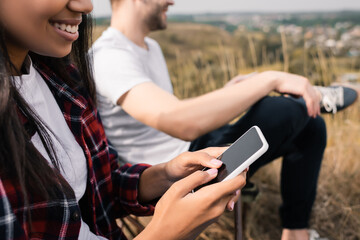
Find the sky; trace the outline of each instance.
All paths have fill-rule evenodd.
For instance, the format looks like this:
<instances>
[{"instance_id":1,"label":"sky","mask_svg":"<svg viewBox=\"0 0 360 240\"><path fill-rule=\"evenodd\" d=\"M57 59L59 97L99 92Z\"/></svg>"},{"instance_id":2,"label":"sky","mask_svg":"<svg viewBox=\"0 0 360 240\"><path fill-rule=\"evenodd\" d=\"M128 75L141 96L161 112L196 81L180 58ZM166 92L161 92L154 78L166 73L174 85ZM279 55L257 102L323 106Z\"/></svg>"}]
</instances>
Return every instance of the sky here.
<instances>
[{"instance_id":1,"label":"sky","mask_svg":"<svg viewBox=\"0 0 360 240\"><path fill-rule=\"evenodd\" d=\"M175 0L175 5L169 8L169 14L211 13L226 12L286 12L309 11L328 11L351 10L360 10L360 0L250 0L246 1L242 0ZM92 0L94 5L94 17L105 16L110 16L110 0Z\"/></svg>"}]
</instances>

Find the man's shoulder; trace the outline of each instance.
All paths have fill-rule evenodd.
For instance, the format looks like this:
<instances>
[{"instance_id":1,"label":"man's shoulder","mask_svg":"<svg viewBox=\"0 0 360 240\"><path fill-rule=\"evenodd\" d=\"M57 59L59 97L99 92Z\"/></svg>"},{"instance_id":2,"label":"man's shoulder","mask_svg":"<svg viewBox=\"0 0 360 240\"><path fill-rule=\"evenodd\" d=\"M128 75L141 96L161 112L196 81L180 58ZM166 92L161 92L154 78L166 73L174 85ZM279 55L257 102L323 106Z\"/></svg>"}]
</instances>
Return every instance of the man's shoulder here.
<instances>
[{"instance_id":1,"label":"man's shoulder","mask_svg":"<svg viewBox=\"0 0 360 240\"><path fill-rule=\"evenodd\" d=\"M154 39L147 36L145 39L145 41L149 44L159 46L158 42Z\"/></svg>"},{"instance_id":2,"label":"man's shoulder","mask_svg":"<svg viewBox=\"0 0 360 240\"><path fill-rule=\"evenodd\" d=\"M146 37L145 40L147 44L149 47L150 48L154 47L153 48L161 49L159 44L156 40L149 37Z\"/></svg>"},{"instance_id":3,"label":"man's shoulder","mask_svg":"<svg viewBox=\"0 0 360 240\"><path fill-rule=\"evenodd\" d=\"M105 49L125 49L123 50L129 49L130 44L126 38L118 31L117 30L110 27L109 26L102 34L93 44L92 46L92 50L94 54L99 51Z\"/></svg>"}]
</instances>

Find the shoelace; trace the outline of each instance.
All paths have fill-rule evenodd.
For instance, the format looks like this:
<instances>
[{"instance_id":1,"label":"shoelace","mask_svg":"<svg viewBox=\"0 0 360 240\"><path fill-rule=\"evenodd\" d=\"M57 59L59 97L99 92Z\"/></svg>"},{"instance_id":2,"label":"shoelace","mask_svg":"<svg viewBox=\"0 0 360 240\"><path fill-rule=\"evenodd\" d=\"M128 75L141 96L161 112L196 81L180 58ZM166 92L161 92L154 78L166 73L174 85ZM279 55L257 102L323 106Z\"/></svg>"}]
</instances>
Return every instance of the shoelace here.
<instances>
[{"instance_id":1,"label":"shoelace","mask_svg":"<svg viewBox=\"0 0 360 240\"><path fill-rule=\"evenodd\" d=\"M318 234L316 230L312 229L310 229L308 230L309 236L309 240L330 240L327 238L321 238L319 234Z\"/></svg>"},{"instance_id":2,"label":"shoelace","mask_svg":"<svg viewBox=\"0 0 360 240\"><path fill-rule=\"evenodd\" d=\"M315 240L321 236L314 230L312 229L310 230L308 230L309 236L309 240Z\"/></svg>"},{"instance_id":3,"label":"shoelace","mask_svg":"<svg viewBox=\"0 0 360 240\"><path fill-rule=\"evenodd\" d=\"M327 112L331 112L335 114L337 111L337 106L343 106L344 104L344 96L343 89L342 87L334 88L328 88L318 87L317 89L321 92L322 96L322 98L321 103Z\"/></svg>"},{"instance_id":4,"label":"shoelace","mask_svg":"<svg viewBox=\"0 0 360 240\"><path fill-rule=\"evenodd\" d=\"M334 115L337 111L337 108L335 102L331 100L328 96L324 96L322 99L322 103L327 112L332 112Z\"/></svg>"}]
</instances>

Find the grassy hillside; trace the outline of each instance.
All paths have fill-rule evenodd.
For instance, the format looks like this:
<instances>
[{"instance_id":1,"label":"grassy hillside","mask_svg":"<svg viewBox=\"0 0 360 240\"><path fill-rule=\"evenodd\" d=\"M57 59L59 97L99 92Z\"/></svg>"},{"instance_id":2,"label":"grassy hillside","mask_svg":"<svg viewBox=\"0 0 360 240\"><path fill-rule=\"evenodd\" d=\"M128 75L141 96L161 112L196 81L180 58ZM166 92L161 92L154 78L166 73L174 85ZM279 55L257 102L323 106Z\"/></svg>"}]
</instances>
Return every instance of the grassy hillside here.
<instances>
[{"instance_id":1,"label":"grassy hillside","mask_svg":"<svg viewBox=\"0 0 360 240\"><path fill-rule=\"evenodd\" d=\"M284 53L282 49L284 42L276 35L267 35L257 32L236 31L232 34L218 28L206 25L182 23L171 23L166 31L156 32L150 35L159 42L164 52L176 95L180 98L184 98L196 96L220 87L232 77L238 74L272 69L277 70L287 69L292 72L306 75L314 83L325 85L337 80L340 75L347 72L360 72L357 63L358 59L348 58L337 58L327 54L318 49L313 52L300 48L293 48L289 42L285 53L289 66L284 65ZM322 167L318 189L318 193L311 220L311 227L316 229L323 235L335 240L360 240L360 102L358 102L344 111L335 115L324 115L328 131L328 141ZM281 160L280 159L258 171L252 179L258 185L261 190L260 196L248 206L247 217L245 232L247 239L262 240L280 239L281 230L278 210L281 200L279 189ZM198 239L232 239L233 230L232 213L226 213L220 220L218 224L213 224ZM97 38L105 27L95 29L94 38Z\"/></svg>"}]
</instances>

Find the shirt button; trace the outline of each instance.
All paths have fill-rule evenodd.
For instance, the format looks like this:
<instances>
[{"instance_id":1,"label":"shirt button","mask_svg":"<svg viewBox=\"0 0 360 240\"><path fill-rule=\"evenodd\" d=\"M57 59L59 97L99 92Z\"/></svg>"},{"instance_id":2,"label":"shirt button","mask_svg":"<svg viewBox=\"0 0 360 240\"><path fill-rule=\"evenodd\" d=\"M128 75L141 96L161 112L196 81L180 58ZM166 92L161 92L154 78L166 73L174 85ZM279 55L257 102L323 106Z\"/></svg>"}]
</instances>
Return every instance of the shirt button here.
<instances>
[{"instance_id":1,"label":"shirt button","mask_svg":"<svg viewBox=\"0 0 360 240\"><path fill-rule=\"evenodd\" d=\"M77 221L80 220L80 215L78 211L76 211L72 214L71 218L73 221Z\"/></svg>"}]
</instances>

